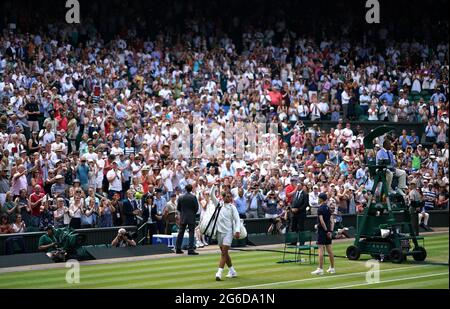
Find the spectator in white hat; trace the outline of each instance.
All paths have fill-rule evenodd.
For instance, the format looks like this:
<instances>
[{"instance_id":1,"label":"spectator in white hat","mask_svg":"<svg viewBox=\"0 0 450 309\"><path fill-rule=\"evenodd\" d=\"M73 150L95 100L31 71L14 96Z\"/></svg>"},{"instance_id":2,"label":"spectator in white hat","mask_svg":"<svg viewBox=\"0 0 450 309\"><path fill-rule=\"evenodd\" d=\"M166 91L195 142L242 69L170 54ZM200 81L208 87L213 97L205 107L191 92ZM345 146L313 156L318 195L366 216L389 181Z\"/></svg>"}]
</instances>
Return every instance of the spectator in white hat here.
<instances>
[{"instance_id":1,"label":"spectator in white hat","mask_svg":"<svg viewBox=\"0 0 450 309\"><path fill-rule=\"evenodd\" d=\"M310 214L313 215L317 215L317 209L319 206L319 189L318 185L314 184L312 187L313 189L309 194L309 200Z\"/></svg>"}]
</instances>

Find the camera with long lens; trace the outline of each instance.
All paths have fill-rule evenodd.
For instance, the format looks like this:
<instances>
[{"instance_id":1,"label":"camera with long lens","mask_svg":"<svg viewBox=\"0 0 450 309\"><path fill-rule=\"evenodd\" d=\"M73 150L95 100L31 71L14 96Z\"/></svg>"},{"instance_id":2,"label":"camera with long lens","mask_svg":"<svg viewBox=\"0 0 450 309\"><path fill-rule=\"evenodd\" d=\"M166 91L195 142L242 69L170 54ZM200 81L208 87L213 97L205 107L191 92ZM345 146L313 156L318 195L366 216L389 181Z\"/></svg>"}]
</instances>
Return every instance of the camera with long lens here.
<instances>
[{"instance_id":1,"label":"camera with long lens","mask_svg":"<svg viewBox=\"0 0 450 309\"><path fill-rule=\"evenodd\" d=\"M86 235L79 234L74 230L70 228L60 228L58 229L54 229L54 235L57 240L58 248L54 253L52 259L56 262L62 262L68 259L74 258L77 259L78 255L77 251L86 241Z\"/></svg>"},{"instance_id":2,"label":"camera with long lens","mask_svg":"<svg viewBox=\"0 0 450 309\"><path fill-rule=\"evenodd\" d=\"M138 235L137 234L136 232L131 233L122 228L118 230L118 237L121 238L126 238L132 240L132 239L136 239Z\"/></svg>"},{"instance_id":3,"label":"camera with long lens","mask_svg":"<svg viewBox=\"0 0 450 309\"><path fill-rule=\"evenodd\" d=\"M133 239L133 240L137 238L137 234L136 232L130 233L131 232L127 232L123 234L122 235L128 239Z\"/></svg>"}]
</instances>

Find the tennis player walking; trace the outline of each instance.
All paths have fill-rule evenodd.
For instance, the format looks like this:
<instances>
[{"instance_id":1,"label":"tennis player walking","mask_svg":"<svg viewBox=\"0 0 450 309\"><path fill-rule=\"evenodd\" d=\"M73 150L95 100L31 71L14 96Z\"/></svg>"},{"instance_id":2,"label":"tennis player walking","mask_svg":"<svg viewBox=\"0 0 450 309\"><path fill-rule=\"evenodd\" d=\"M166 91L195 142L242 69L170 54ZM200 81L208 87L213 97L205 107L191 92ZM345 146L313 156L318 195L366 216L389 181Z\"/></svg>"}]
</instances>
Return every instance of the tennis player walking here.
<instances>
[{"instance_id":1,"label":"tennis player walking","mask_svg":"<svg viewBox=\"0 0 450 309\"><path fill-rule=\"evenodd\" d=\"M229 278L233 278L237 276L237 274L232 264L231 258L229 254L229 250L232 244L233 236L239 240L240 234L240 223L241 225L239 214L236 208L233 204L233 196L231 191L222 192L223 202L219 202L216 197L216 188L213 184L210 195L211 200L216 207L220 207L217 220L215 233L221 252L221 256L218 270L216 274L216 281L221 281L225 263L228 267L229 271L226 277Z\"/></svg>"}]
</instances>

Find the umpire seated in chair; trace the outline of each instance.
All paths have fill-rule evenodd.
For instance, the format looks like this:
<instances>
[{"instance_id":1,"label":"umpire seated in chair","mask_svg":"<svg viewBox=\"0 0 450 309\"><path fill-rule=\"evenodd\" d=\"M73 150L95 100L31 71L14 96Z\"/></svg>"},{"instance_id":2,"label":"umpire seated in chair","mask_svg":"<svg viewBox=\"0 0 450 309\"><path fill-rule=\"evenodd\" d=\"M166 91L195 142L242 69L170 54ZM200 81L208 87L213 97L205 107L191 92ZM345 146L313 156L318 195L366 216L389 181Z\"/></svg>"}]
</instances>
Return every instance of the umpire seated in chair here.
<instances>
[{"instance_id":1,"label":"umpire seated in chair","mask_svg":"<svg viewBox=\"0 0 450 309\"><path fill-rule=\"evenodd\" d=\"M405 192L408 188L406 184L406 172L403 170L395 168L396 167L394 156L391 150L391 142L389 139L385 139L383 143L383 147L377 152L376 157L376 165L385 165L387 162L386 176L386 180L388 189L390 193L394 193L391 187L393 179L394 173L398 178L398 192L403 196L405 196Z\"/></svg>"}]
</instances>

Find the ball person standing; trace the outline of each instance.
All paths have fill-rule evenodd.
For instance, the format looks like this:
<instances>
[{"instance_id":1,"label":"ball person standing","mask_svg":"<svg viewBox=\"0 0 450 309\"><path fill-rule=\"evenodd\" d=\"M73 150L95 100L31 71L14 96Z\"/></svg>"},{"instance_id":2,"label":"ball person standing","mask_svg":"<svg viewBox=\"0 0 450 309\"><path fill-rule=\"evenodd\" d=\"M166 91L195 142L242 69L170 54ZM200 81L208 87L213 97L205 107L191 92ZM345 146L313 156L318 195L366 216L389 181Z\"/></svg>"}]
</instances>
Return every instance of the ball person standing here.
<instances>
[{"instance_id":1,"label":"ball person standing","mask_svg":"<svg viewBox=\"0 0 450 309\"><path fill-rule=\"evenodd\" d=\"M187 226L189 230L189 242L188 255L198 255L198 253L194 251L194 246L195 236L194 238L195 226L196 221L195 218L197 211L198 213L199 205L196 196L192 194L192 185L188 184L185 188L187 193L183 195L178 199L177 205L177 209L180 213L180 227L177 239L176 246L176 254L182 254L184 253L181 249L183 238Z\"/></svg>"},{"instance_id":2,"label":"ball person standing","mask_svg":"<svg viewBox=\"0 0 450 309\"><path fill-rule=\"evenodd\" d=\"M331 220L332 214L330 209L326 203L327 199L327 195L324 193L320 193L319 196L318 221L318 234L317 243L319 247L319 268L318 268L310 274L317 275L323 275L324 253L324 249L326 249L329 256L330 262L330 267L327 271L328 273L333 274L335 273L334 264L334 257L332 249L332 233L334 229L334 222L335 221Z\"/></svg>"},{"instance_id":3,"label":"ball person standing","mask_svg":"<svg viewBox=\"0 0 450 309\"><path fill-rule=\"evenodd\" d=\"M222 281L222 275L225 264L229 267L229 271L226 277L231 278L237 277L237 274L232 264L231 258L229 254L229 250L232 244L233 236L238 240L240 236L240 218L237 209L233 204L233 196L230 190L223 193L223 202L220 206L215 194L216 188L214 185L209 196L216 207L221 207L217 221L216 230L216 236L221 252L221 256L218 270L216 274L216 281Z\"/></svg>"}]
</instances>

